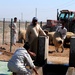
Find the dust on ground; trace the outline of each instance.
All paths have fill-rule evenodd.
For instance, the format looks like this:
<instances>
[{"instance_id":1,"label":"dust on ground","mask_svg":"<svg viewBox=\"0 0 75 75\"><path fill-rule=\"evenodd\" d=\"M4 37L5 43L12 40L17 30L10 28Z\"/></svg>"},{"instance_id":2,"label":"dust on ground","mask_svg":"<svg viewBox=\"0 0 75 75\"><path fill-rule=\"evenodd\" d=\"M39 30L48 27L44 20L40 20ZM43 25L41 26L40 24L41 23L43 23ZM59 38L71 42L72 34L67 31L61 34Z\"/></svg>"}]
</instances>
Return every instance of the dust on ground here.
<instances>
[{"instance_id":1,"label":"dust on ground","mask_svg":"<svg viewBox=\"0 0 75 75\"><path fill-rule=\"evenodd\" d=\"M12 47L12 51L10 53L10 44L8 44L0 45L0 60L7 61L9 60L15 51L18 47L22 47L24 45L21 43L16 43L16 47L15 45L13 46ZM70 48L65 48L63 53L61 53L61 49L60 48L58 54L55 50L55 47L53 45L49 45L49 49L48 54L50 56L61 57L65 57L69 58L69 54Z\"/></svg>"},{"instance_id":2,"label":"dust on ground","mask_svg":"<svg viewBox=\"0 0 75 75\"><path fill-rule=\"evenodd\" d=\"M16 47L14 44L11 48L11 52L10 49L10 44L8 44L0 45L0 60L7 61L9 60L17 48L22 47L24 45L21 43L16 43Z\"/></svg>"}]
</instances>

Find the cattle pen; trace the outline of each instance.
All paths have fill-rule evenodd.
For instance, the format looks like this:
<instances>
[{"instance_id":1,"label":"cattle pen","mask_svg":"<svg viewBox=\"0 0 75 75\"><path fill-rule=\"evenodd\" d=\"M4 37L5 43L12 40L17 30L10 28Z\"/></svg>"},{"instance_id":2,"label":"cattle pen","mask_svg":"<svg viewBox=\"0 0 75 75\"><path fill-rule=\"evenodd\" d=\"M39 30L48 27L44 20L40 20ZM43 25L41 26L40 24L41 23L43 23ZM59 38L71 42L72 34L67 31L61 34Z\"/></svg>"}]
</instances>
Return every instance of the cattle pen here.
<instances>
[{"instance_id":1,"label":"cattle pen","mask_svg":"<svg viewBox=\"0 0 75 75\"><path fill-rule=\"evenodd\" d=\"M18 43L18 41L16 47L14 45L11 52L10 51L10 34L9 23L10 25L11 21L5 21L5 19L2 21L0 21L0 60L8 61L11 57L17 47L23 46L23 44L22 43ZM47 62L49 64L58 64L56 65L60 64L62 67L62 64L66 64L69 65L69 59L70 55L69 57L70 53L70 45L69 47L65 47L65 49L63 53L59 52L58 54L55 50L55 47L53 45L49 45L49 47L47 53L48 53ZM25 27L31 23L29 22L21 22L19 19L18 24L18 31L21 29L27 29ZM36 67L38 71L40 74L41 75L43 74L42 67ZM75 74L74 70L72 67L71 71L69 68L69 71L74 72L73 74ZM68 72L67 75L69 75ZM46 74L49 75L51 74ZM46 24L45 22L44 24ZM4 32L6 33L3 33ZM18 38L18 35L17 36ZM61 52L61 49L60 50Z\"/></svg>"}]
</instances>

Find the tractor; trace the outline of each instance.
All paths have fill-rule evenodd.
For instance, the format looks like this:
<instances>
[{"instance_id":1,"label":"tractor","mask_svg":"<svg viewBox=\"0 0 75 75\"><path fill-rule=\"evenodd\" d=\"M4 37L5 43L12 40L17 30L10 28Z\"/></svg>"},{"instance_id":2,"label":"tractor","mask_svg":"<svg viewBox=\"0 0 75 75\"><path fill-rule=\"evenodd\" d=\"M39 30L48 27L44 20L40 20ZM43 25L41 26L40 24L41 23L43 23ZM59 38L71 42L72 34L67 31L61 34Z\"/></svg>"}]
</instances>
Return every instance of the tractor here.
<instances>
[{"instance_id":1,"label":"tractor","mask_svg":"<svg viewBox=\"0 0 75 75\"><path fill-rule=\"evenodd\" d=\"M66 25L65 27L67 28L68 32L72 32L75 33L75 12L73 11L65 10L61 10L59 13L57 10L57 21L65 21Z\"/></svg>"},{"instance_id":2,"label":"tractor","mask_svg":"<svg viewBox=\"0 0 75 75\"><path fill-rule=\"evenodd\" d=\"M57 20L53 20L49 19L47 20L47 24L44 28L43 26L44 30L47 30L49 33L48 34L50 38L50 42L52 43L52 41L53 35L57 27L60 26L62 21L64 21L66 25L65 26L67 29L67 36L65 40L65 43L69 43L70 41L71 36L74 36L75 32L75 12L73 11L65 10L61 10L59 13L57 10ZM51 39L51 37L52 37L52 38Z\"/></svg>"}]
</instances>

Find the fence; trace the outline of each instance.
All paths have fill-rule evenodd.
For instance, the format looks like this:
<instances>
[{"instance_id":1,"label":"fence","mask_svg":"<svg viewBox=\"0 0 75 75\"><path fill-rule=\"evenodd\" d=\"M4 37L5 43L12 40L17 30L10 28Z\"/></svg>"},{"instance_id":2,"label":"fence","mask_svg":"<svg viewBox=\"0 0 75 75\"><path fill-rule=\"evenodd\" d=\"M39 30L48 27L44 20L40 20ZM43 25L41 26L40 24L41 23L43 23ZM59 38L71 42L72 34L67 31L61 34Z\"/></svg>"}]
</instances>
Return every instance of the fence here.
<instances>
[{"instance_id":1,"label":"fence","mask_svg":"<svg viewBox=\"0 0 75 75\"><path fill-rule=\"evenodd\" d=\"M11 18L10 21L6 21L4 17L3 21L0 21L0 44L9 43L10 43L10 31L9 24L11 24ZM26 29L28 27L26 26L30 24L30 23L26 21L27 22L21 22L20 19L17 23L17 27L18 31L21 29ZM12 21L13 21L13 20L12 19Z\"/></svg>"},{"instance_id":2,"label":"fence","mask_svg":"<svg viewBox=\"0 0 75 75\"><path fill-rule=\"evenodd\" d=\"M10 21L7 21L4 17L4 19L0 21L0 44L10 44L11 45L11 31L9 27L10 23L11 25L13 21L13 19L10 19ZM26 29L29 24L30 26L30 22L26 21L25 22L21 22L19 19L17 22L17 29L19 33L20 29ZM40 22L39 22L42 28L43 23L42 25L42 21ZM18 34L17 36L17 42L18 40ZM10 47L10 52L11 50L11 46Z\"/></svg>"}]
</instances>

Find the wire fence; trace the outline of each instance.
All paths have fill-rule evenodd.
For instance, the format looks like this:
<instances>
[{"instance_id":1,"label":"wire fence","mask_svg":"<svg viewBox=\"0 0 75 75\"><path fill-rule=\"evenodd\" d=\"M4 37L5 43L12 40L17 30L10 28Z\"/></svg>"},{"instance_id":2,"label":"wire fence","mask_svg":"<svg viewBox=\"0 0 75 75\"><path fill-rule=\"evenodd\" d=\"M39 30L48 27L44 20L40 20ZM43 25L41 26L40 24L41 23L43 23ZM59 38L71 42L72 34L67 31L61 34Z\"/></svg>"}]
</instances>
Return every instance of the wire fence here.
<instances>
[{"instance_id":1,"label":"wire fence","mask_svg":"<svg viewBox=\"0 0 75 75\"><path fill-rule=\"evenodd\" d=\"M9 43L10 43L10 30L9 26L11 23L11 18L10 21L6 21L4 17L3 21L0 21L0 44ZM26 26L30 24L30 22L25 21L27 22L21 22L20 19L17 23L17 27L18 31L21 29L26 29L28 27ZM12 19L12 21L13 21L13 20Z\"/></svg>"},{"instance_id":2,"label":"wire fence","mask_svg":"<svg viewBox=\"0 0 75 75\"><path fill-rule=\"evenodd\" d=\"M9 21L4 18L0 20L0 45L5 44L10 44L10 53L12 49L11 48L11 30L9 26L9 25L13 23L13 19L10 19ZM28 25L30 25L30 23L32 23L27 21L23 22L19 20L17 22L17 28L18 32L22 29L25 30L27 29ZM42 24L42 20L41 22L38 23L41 25L41 28L43 24L44 25L46 23ZM17 42L18 40L18 34L17 35Z\"/></svg>"}]
</instances>

